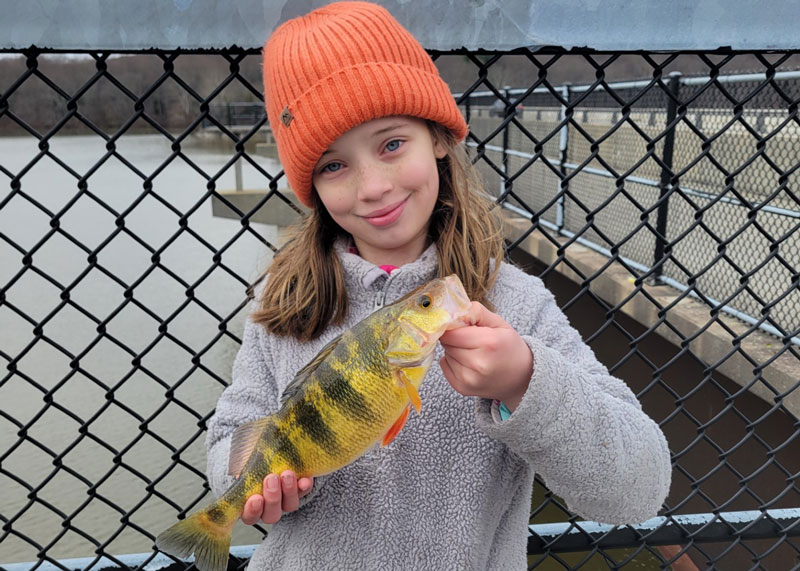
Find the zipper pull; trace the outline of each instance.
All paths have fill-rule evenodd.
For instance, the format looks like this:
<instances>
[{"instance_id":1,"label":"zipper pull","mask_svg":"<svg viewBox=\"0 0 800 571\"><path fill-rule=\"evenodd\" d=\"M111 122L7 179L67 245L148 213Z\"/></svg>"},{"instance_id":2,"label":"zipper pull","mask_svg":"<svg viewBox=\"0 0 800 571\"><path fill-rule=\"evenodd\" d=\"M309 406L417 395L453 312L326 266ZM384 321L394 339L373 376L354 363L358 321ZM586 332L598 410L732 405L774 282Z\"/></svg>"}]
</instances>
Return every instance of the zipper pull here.
<instances>
[{"instance_id":1,"label":"zipper pull","mask_svg":"<svg viewBox=\"0 0 800 571\"><path fill-rule=\"evenodd\" d=\"M376 294L374 302L374 310L378 310L384 306L385 296L385 292L383 291L378 291Z\"/></svg>"}]
</instances>

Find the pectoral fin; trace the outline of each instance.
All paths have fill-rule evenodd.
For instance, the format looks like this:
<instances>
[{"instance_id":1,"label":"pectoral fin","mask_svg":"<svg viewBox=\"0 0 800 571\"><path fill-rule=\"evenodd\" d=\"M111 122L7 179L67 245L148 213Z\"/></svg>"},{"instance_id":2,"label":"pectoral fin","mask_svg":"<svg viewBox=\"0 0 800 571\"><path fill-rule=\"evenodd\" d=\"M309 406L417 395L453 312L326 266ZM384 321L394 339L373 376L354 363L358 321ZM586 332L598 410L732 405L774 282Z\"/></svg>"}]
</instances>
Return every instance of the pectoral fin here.
<instances>
[{"instance_id":1,"label":"pectoral fin","mask_svg":"<svg viewBox=\"0 0 800 571\"><path fill-rule=\"evenodd\" d=\"M399 377L408 394L417 413L419 413L421 409L421 400L416 387L411 381L405 371L401 369L398 372Z\"/></svg>"},{"instance_id":2,"label":"pectoral fin","mask_svg":"<svg viewBox=\"0 0 800 571\"><path fill-rule=\"evenodd\" d=\"M391 443L403 428L408 418L410 410L410 406L407 406L392 426L383 437L381 446L384 447Z\"/></svg>"}]
</instances>

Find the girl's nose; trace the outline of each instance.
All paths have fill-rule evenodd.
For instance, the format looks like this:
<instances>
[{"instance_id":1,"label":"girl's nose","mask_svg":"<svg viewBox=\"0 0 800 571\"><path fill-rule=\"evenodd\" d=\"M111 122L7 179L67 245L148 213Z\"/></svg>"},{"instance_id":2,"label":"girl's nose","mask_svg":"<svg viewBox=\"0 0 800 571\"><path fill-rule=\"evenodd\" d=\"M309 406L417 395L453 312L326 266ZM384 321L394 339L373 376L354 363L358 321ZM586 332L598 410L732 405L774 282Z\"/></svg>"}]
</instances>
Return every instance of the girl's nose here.
<instances>
[{"instance_id":1,"label":"girl's nose","mask_svg":"<svg viewBox=\"0 0 800 571\"><path fill-rule=\"evenodd\" d=\"M362 165L359 169L359 176L357 181L358 187L358 199L364 201L373 201L380 200L381 197L392 188L392 182L386 170L376 165Z\"/></svg>"}]
</instances>

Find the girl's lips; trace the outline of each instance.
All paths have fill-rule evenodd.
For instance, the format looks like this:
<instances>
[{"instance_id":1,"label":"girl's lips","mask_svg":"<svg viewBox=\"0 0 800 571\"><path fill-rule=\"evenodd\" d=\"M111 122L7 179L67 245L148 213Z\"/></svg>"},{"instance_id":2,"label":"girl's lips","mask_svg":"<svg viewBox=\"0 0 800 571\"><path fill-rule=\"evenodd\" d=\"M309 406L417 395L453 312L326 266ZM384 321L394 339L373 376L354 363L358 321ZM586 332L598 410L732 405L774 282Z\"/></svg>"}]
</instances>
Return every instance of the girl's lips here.
<instances>
[{"instance_id":1,"label":"girl's lips","mask_svg":"<svg viewBox=\"0 0 800 571\"><path fill-rule=\"evenodd\" d=\"M379 210L379 214L364 216L364 219L373 226L386 226L396 221L402 213L407 202L408 198L406 198L396 205L392 207L387 211Z\"/></svg>"}]
</instances>

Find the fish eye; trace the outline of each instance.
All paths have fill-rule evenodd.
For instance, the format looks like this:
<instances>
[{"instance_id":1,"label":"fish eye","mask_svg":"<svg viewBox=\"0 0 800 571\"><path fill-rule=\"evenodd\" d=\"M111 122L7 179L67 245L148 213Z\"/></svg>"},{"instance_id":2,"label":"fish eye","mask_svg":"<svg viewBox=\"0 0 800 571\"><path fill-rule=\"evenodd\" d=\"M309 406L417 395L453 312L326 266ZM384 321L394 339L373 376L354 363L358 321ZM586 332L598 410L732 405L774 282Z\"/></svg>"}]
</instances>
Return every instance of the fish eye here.
<instances>
[{"instance_id":1,"label":"fish eye","mask_svg":"<svg viewBox=\"0 0 800 571\"><path fill-rule=\"evenodd\" d=\"M422 295L419 299L418 302L419 306L423 308L429 308L432 302L430 296L426 295Z\"/></svg>"}]
</instances>

